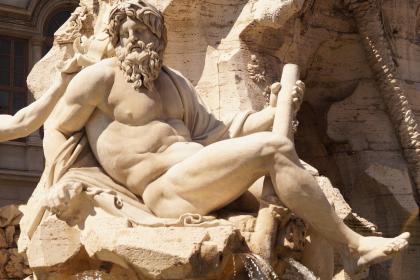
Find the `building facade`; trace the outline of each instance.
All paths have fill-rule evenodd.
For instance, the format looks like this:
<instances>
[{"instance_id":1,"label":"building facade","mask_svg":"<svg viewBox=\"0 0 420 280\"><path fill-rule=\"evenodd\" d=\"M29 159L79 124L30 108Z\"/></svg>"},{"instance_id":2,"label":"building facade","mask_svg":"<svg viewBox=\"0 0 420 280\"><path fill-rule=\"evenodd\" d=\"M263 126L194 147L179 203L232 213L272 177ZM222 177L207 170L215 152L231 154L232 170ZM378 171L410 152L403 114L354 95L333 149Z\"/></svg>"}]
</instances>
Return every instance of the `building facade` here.
<instances>
[{"instance_id":1,"label":"building facade","mask_svg":"<svg viewBox=\"0 0 420 280\"><path fill-rule=\"evenodd\" d=\"M0 0L0 114L13 114L31 102L33 98L26 85L26 78L32 67L52 46L54 33L67 19L71 13L78 5L79 0ZM39 131L27 137L22 139L0 143L0 207L12 203L25 203L39 180L44 164L41 135L43 133Z\"/></svg>"}]
</instances>

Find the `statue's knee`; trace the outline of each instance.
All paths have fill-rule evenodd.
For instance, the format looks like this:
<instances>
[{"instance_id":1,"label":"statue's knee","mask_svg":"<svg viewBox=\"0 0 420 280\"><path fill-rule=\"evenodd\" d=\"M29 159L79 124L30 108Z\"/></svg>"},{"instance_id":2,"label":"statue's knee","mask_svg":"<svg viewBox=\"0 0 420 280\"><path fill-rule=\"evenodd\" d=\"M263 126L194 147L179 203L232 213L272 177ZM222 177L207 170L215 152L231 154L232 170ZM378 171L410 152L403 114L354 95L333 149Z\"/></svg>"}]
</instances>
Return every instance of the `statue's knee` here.
<instances>
[{"instance_id":1,"label":"statue's knee","mask_svg":"<svg viewBox=\"0 0 420 280\"><path fill-rule=\"evenodd\" d=\"M296 187L303 193L308 196L313 196L319 192L319 187L318 185L311 174L304 170L299 168L295 170L297 171L293 173L291 177L295 180Z\"/></svg>"},{"instance_id":2,"label":"statue's knee","mask_svg":"<svg viewBox=\"0 0 420 280\"><path fill-rule=\"evenodd\" d=\"M142 197L145 204L152 212L152 213L158 217L167 218L173 218L168 216L169 215L174 211L168 211L168 207L170 204L170 200L168 200L167 196L166 198L162 191L158 189L154 189L146 188Z\"/></svg>"},{"instance_id":3,"label":"statue's knee","mask_svg":"<svg viewBox=\"0 0 420 280\"><path fill-rule=\"evenodd\" d=\"M160 200L163 199L163 195L161 191L157 188L151 188L151 186L147 186L142 196L143 201L147 207L153 211L153 209L156 205L160 204Z\"/></svg>"},{"instance_id":4,"label":"statue's knee","mask_svg":"<svg viewBox=\"0 0 420 280\"><path fill-rule=\"evenodd\" d=\"M272 132L264 132L259 135L260 138L261 152L260 152L262 156L270 156L274 157L276 153L286 153L291 151L295 148L291 140L284 136L279 136L279 135Z\"/></svg>"}]
</instances>

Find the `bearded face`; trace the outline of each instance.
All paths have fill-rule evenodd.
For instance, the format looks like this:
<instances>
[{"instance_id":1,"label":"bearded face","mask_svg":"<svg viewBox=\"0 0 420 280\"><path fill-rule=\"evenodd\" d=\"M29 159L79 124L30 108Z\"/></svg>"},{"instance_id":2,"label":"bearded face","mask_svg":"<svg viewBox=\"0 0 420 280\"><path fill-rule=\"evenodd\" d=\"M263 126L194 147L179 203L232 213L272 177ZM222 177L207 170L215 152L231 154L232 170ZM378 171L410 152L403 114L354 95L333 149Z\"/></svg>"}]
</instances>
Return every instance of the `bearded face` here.
<instances>
[{"instance_id":1,"label":"bearded face","mask_svg":"<svg viewBox=\"0 0 420 280\"><path fill-rule=\"evenodd\" d=\"M127 82L132 83L137 92L143 86L152 92L154 89L154 80L156 80L159 75L162 65L161 57L155 47L154 43L141 41L131 37L125 44L116 48L116 54L120 62L120 67L124 73Z\"/></svg>"},{"instance_id":2,"label":"bearded face","mask_svg":"<svg viewBox=\"0 0 420 280\"><path fill-rule=\"evenodd\" d=\"M154 7L149 4L145 1L137 0L127 0L116 5L110 13L109 22L107 32L109 35L117 56L120 62L120 66L128 83L133 83L135 90L140 90L143 86L151 91L154 91L154 80L156 80L160 72L162 65L162 57L167 41L163 15Z\"/></svg>"}]
</instances>

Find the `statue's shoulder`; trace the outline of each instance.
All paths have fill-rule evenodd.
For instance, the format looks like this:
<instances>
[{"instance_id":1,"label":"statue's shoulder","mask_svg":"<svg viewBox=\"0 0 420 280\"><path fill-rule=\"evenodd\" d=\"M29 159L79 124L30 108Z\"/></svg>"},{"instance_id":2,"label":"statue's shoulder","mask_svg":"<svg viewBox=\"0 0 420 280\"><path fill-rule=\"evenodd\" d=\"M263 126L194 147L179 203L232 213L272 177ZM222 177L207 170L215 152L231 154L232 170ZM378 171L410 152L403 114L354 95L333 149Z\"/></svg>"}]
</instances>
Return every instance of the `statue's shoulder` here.
<instances>
[{"instance_id":1,"label":"statue's shoulder","mask_svg":"<svg viewBox=\"0 0 420 280\"><path fill-rule=\"evenodd\" d=\"M89 102L87 103L95 102L103 99L104 94L106 94L113 85L115 77L115 69L113 66L113 64L106 60L102 60L81 70L71 81L65 94L66 99L74 102L83 103Z\"/></svg>"},{"instance_id":2,"label":"statue's shoulder","mask_svg":"<svg viewBox=\"0 0 420 280\"><path fill-rule=\"evenodd\" d=\"M81 70L77 75L80 79L85 80L88 82L103 82L110 79L114 77L116 69L116 65L114 60L112 59L105 59L100 61Z\"/></svg>"}]
</instances>

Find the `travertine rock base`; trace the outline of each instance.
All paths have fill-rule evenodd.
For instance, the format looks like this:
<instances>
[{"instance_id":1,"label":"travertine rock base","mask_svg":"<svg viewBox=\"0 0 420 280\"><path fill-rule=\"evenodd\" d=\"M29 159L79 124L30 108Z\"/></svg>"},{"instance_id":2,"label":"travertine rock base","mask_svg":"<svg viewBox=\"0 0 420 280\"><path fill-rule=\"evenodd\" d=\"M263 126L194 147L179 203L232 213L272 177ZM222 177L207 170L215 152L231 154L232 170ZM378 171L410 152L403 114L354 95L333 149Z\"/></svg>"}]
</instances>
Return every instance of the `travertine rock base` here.
<instances>
[{"instance_id":1,"label":"travertine rock base","mask_svg":"<svg viewBox=\"0 0 420 280\"><path fill-rule=\"evenodd\" d=\"M28 265L25 255L18 253L17 245L17 241L19 237L20 230L19 229L19 222L22 216L21 212L16 205L11 205L0 208L0 279L22 279L31 274L32 272Z\"/></svg>"}]
</instances>

